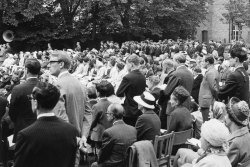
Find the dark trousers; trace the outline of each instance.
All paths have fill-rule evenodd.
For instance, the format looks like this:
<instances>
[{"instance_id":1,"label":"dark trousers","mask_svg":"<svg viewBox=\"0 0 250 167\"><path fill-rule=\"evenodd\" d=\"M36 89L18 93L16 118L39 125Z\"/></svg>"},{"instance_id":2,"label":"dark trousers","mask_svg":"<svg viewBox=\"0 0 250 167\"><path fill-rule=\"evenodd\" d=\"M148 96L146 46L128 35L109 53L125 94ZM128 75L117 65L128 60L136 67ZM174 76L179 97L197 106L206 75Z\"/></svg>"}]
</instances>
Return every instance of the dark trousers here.
<instances>
[{"instance_id":1,"label":"dark trousers","mask_svg":"<svg viewBox=\"0 0 250 167\"><path fill-rule=\"evenodd\" d=\"M209 108L205 108L201 107L200 111L201 111L203 119L203 123L204 122L209 120Z\"/></svg>"}]
</instances>

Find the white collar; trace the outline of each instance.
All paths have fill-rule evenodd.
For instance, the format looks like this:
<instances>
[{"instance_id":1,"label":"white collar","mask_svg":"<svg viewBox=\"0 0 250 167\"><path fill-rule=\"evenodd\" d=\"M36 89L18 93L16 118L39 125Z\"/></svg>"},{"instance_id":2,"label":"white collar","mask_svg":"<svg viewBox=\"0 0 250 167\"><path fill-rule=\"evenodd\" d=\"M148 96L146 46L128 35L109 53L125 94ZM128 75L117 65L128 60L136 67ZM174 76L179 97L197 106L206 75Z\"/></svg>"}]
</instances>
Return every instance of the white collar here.
<instances>
[{"instance_id":1,"label":"white collar","mask_svg":"<svg viewBox=\"0 0 250 167\"><path fill-rule=\"evenodd\" d=\"M185 65L181 65L177 67L176 70L181 67L184 67L182 66L187 67Z\"/></svg>"},{"instance_id":2,"label":"white collar","mask_svg":"<svg viewBox=\"0 0 250 167\"><path fill-rule=\"evenodd\" d=\"M114 125L118 122L123 121L121 120L117 120L113 122L113 126Z\"/></svg>"},{"instance_id":3,"label":"white collar","mask_svg":"<svg viewBox=\"0 0 250 167\"><path fill-rule=\"evenodd\" d=\"M58 79L59 78L64 74L68 73L68 71L64 71L62 72L58 75Z\"/></svg>"},{"instance_id":4,"label":"white collar","mask_svg":"<svg viewBox=\"0 0 250 167\"><path fill-rule=\"evenodd\" d=\"M33 79L37 79L37 77L30 77L26 78L26 80Z\"/></svg>"},{"instance_id":5,"label":"white collar","mask_svg":"<svg viewBox=\"0 0 250 167\"><path fill-rule=\"evenodd\" d=\"M42 117L51 117L56 115L52 112L48 113L43 113L38 115L37 118L38 119Z\"/></svg>"}]
</instances>

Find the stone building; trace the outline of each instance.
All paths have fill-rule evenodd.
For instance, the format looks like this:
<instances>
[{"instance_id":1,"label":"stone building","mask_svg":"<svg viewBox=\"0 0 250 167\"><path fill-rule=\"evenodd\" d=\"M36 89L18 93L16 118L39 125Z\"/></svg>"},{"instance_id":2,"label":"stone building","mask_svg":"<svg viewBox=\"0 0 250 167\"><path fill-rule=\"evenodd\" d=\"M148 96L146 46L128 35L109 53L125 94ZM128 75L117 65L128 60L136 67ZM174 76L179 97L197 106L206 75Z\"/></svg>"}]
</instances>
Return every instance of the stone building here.
<instances>
[{"instance_id":1,"label":"stone building","mask_svg":"<svg viewBox=\"0 0 250 167\"><path fill-rule=\"evenodd\" d=\"M235 23L232 24L231 22L227 21L223 15L223 14L228 12L225 8L225 4L229 2L229 0L214 0L212 5L211 3L208 8L209 12L207 16L207 20L203 23L199 25L201 26L197 28L196 36L195 36L197 40L204 42L208 42L208 40L221 41L224 43L230 43L232 39L233 40L238 40L240 39L240 35L239 28ZM243 24L241 34L242 39L244 40L246 44L250 45L250 28L247 26Z\"/></svg>"}]
</instances>

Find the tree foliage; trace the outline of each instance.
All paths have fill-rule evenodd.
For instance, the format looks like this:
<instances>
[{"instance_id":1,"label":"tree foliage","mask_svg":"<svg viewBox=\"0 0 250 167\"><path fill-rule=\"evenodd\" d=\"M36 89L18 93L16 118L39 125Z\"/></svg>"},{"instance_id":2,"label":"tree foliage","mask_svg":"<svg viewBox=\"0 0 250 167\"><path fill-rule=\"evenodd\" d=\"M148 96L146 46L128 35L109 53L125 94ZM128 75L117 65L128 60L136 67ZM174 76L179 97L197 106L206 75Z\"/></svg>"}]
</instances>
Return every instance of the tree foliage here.
<instances>
[{"instance_id":1,"label":"tree foliage","mask_svg":"<svg viewBox=\"0 0 250 167\"><path fill-rule=\"evenodd\" d=\"M89 40L102 40L108 37L117 36L124 40L129 40L134 38L143 39L148 37L159 38L171 37L176 38L179 36L183 38L193 33L197 26L206 18L208 3L212 0L0 0L0 26L9 28L15 31L16 41L24 41L27 43L36 44L40 42L45 42L56 40L73 39L73 41L78 40L82 42Z\"/></svg>"}]
</instances>

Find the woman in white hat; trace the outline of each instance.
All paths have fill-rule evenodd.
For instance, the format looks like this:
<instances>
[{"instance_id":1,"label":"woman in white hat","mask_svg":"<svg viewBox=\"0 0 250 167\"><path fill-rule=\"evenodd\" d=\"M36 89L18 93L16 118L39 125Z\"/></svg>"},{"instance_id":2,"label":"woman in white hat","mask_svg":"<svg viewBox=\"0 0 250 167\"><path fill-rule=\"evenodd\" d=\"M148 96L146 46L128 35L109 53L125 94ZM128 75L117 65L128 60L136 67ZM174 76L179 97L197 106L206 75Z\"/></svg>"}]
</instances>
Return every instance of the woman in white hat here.
<instances>
[{"instance_id":1,"label":"woman in white hat","mask_svg":"<svg viewBox=\"0 0 250 167\"><path fill-rule=\"evenodd\" d=\"M135 127L137 130L137 139L138 141L143 140L149 140L154 141L155 136L160 134L161 123L159 118L157 114L154 112L155 106L155 99L153 95L146 91L141 95L140 96L136 96L133 98L138 104L138 109L142 111L143 114L140 116L139 117L136 123Z\"/></svg>"}]
</instances>

